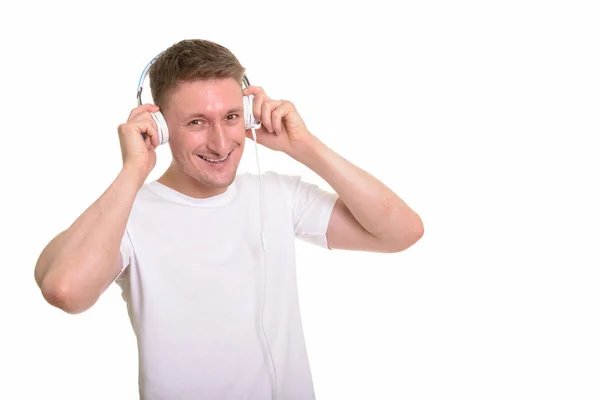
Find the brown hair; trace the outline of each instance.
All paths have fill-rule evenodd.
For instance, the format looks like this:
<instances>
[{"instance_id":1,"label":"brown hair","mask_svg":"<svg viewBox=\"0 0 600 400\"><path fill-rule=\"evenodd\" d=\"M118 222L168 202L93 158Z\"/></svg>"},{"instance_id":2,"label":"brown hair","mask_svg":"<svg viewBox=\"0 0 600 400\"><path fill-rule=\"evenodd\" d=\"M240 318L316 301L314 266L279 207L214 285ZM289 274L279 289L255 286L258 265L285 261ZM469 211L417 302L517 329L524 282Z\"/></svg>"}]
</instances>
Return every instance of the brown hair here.
<instances>
[{"instance_id":1,"label":"brown hair","mask_svg":"<svg viewBox=\"0 0 600 400\"><path fill-rule=\"evenodd\" d=\"M233 78L241 84L245 69L231 51L221 45L207 40L193 39L189 40L183 40L171 46L161 54L150 67L149 74L151 93L155 104L162 109L171 90L175 89L179 82L187 82L201 80Z\"/></svg>"}]
</instances>

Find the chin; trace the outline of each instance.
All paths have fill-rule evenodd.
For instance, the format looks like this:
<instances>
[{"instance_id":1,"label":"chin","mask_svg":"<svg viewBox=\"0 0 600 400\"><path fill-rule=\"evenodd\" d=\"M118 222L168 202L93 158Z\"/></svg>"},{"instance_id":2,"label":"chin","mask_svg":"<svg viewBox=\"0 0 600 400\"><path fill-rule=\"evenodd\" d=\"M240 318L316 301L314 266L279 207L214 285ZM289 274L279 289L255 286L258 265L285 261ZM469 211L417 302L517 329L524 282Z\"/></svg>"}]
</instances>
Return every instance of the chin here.
<instances>
[{"instance_id":1,"label":"chin","mask_svg":"<svg viewBox=\"0 0 600 400\"><path fill-rule=\"evenodd\" d=\"M187 173L193 178L204 186L212 188L226 188L232 184L235 179L239 163L239 159L228 159L225 165L208 165L204 160L198 160L189 166L194 167Z\"/></svg>"}]
</instances>

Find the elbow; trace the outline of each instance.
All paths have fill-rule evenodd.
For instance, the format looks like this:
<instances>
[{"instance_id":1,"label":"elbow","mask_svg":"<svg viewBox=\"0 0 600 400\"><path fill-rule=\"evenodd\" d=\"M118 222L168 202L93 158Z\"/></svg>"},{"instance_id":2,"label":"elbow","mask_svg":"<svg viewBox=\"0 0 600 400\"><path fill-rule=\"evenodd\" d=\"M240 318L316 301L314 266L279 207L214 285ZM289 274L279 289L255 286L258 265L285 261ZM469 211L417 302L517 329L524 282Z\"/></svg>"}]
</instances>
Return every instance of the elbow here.
<instances>
[{"instance_id":1,"label":"elbow","mask_svg":"<svg viewBox=\"0 0 600 400\"><path fill-rule=\"evenodd\" d=\"M69 314L79 314L85 311L91 307L91 304L76 290L75 286L66 279L52 279L52 277L45 277L40 286L43 297L49 304Z\"/></svg>"},{"instance_id":2,"label":"elbow","mask_svg":"<svg viewBox=\"0 0 600 400\"><path fill-rule=\"evenodd\" d=\"M415 244L423 237L424 233L424 226L422 221L420 217L415 214L415 216L408 226L404 226L397 238L390 246L389 252L393 253L397 253L406 250L411 247Z\"/></svg>"},{"instance_id":3,"label":"elbow","mask_svg":"<svg viewBox=\"0 0 600 400\"><path fill-rule=\"evenodd\" d=\"M413 224L412 231L412 235L413 241L411 245L413 245L417 242L423 237L424 233L424 225L421 218L417 215L415 217L415 221Z\"/></svg>"}]
</instances>

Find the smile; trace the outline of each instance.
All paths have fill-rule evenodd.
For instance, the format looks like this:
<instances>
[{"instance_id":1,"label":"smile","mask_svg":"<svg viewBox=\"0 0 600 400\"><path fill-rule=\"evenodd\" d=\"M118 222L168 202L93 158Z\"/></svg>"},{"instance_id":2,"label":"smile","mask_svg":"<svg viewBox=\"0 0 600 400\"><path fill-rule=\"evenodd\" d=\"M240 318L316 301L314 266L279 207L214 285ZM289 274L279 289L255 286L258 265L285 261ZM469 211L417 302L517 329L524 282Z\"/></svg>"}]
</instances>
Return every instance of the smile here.
<instances>
[{"instance_id":1,"label":"smile","mask_svg":"<svg viewBox=\"0 0 600 400\"><path fill-rule=\"evenodd\" d=\"M229 152L229 154L224 157L220 159L213 159L198 155L198 157L207 162L213 164L221 164L227 161L227 160L233 151L233 150Z\"/></svg>"}]
</instances>

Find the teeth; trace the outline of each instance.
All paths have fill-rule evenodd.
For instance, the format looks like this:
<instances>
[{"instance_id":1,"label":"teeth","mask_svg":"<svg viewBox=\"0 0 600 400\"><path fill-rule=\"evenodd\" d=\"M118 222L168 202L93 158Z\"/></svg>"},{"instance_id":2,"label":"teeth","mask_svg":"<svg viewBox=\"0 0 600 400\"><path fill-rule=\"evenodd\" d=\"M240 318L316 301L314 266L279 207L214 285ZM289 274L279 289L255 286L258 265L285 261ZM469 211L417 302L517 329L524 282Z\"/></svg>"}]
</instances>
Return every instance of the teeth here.
<instances>
[{"instance_id":1,"label":"teeth","mask_svg":"<svg viewBox=\"0 0 600 400\"><path fill-rule=\"evenodd\" d=\"M201 158L206 161L210 163L220 163L224 161L229 157L227 156L224 157L224 158L216 160L209 159L205 157L201 156L198 156Z\"/></svg>"}]
</instances>

